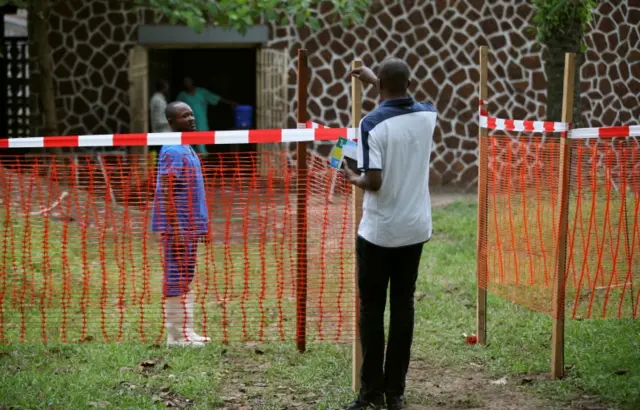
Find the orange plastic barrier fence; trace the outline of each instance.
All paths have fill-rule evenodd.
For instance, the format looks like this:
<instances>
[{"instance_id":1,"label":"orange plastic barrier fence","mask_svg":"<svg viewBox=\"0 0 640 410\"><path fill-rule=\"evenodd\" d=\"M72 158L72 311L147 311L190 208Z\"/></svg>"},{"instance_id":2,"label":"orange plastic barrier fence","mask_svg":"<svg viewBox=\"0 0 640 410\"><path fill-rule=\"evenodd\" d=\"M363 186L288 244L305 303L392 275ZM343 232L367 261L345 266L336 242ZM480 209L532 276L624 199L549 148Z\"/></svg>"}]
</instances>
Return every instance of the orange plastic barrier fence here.
<instances>
[{"instance_id":1,"label":"orange plastic barrier fence","mask_svg":"<svg viewBox=\"0 0 640 410\"><path fill-rule=\"evenodd\" d=\"M164 278L167 258L162 234L153 230L156 170L143 156L106 154L59 157L45 155L0 157L0 343L97 341L114 342L162 342L165 336L163 326L163 295L168 283ZM208 213L208 235L197 245L195 274L190 286L196 293L195 325L199 333L218 341L295 341L298 272L297 237L307 234L308 242L306 282L306 340L353 341L354 294L353 283L354 234L351 189L340 176L334 184L335 172L325 160L309 154L306 176L289 166L285 145L271 151L212 154L202 160ZM306 225L298 225L297 197L302 191L307 193Z\"/></svg>"},{"instance_id":2,"label":"orange plastic barrier fence","mask_svg":"<svg viewBox=\"0 0 640 410\"><path fill-rule=\"evenodd\" d=\"M573 319L638 317L640 304L640 142L639 138L599 139L572 139L568 238L565 310ZM487 186L487 255L481 255L487 260L488 272L486 283L481 280L480 286L501 297L535 310L552 314L552 305L559 212L558 185L560 142L557 137L523 136L514 137L495 135L483 140L488 153Z\"/></svg>"}]
</instances>

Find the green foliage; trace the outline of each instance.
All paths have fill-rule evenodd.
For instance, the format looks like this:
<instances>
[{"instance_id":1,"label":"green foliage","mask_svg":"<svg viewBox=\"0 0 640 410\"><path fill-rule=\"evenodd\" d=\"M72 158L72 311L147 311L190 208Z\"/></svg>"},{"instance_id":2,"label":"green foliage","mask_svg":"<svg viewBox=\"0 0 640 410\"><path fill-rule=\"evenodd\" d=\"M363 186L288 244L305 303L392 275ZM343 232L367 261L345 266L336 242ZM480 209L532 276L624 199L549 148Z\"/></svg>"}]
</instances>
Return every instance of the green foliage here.
<instances>
[{"instance_id":1,"label":"green foliage","mask_svg":"<svg viewBox=\"0 0 640 410\"><path fill-rule=\"evenodd\" d=\"M533 4L535 8L535 14L533 21L537 35L538 42L548 47L554 48L560 44L579 43L581 52L585 52L585 46L582 39L585 26L592 20L593 12L598 2L597 0L533 0Z\"/></svg>"},{"instance_id":2,"label":"green foliage","mask_svg":"<svg viewBox=\"0 0 640 410\"><path fill-rule=\"evenodd\" d=\"M315 29L321 27L316 13L322 1L316 0L171 0L136 0L137 4L153 8L168 16L171 24L183 23L199 32L207 25L230 27L244 33L248 27L263 19L263 21L274 21L285 25L291 18L299 27L306 24ZM333 16L340 19L345 26L362 21L362 15L370 2L366 0L331 0L333 7Z\"/></svg>"},{"instance_id":3,"label":"green foliage","mask_svg":"<svg viewBox=\"0 0 640 410\"><path fill-rule=\"evenodd\" d=\"M171 24L185 24L199 32L208 25L220 26L233 28L244 34L247 28L263 19L263 21L274 21L284 25L291 19L297 26L308 25L316 30L321 26L317 14L321 0L128 0L137 5L156 9L169 18ZM345 26L362 21L362 17L370 2L366 0L331 0L333 21L341 21ZM27 8L29 0L0 0L0 6L10 4L22 8Z\"/></svg>"},{"instance_id":4,"label":"green foliage","mask_svg":"<svg viewBox=\"0 0 640 410\"><path fill-rule=\"evenodd\" d=\"M21 8L26 8L27 6L27 0L0 0L0 7L8 5L12 5Z\"/></svg>"}]
</instances>

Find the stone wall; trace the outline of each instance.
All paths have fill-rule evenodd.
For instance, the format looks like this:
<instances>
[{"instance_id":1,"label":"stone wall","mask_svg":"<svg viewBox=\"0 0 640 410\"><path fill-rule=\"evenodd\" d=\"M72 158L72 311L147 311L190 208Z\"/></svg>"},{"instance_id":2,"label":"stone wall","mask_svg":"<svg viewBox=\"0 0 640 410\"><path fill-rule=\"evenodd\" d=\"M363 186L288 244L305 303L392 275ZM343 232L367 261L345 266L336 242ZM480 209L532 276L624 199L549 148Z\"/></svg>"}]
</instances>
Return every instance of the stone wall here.
<instances>
[{"instance_id":1,"label":"stone wall","mask_svg":"<svg viewBox=\"0 0 640 410\"><path fill-rule=\"evenodd\" d=\"M289 68L290 126L295 125L295 58L299 47L309 49L311 74L309 109L312 120L332 126L348 126L350 113L348 67L355 58L361 58L367 66L374 67L388 56L404 58L412 68L415 84L412 90L416 98L434 102L440 114L432 168L432 184L459 184L469 187L476 183L478 49L480 45L490 45L490 109L494 115L519 119L544 119L545 76L541 66L540 53L532 36L526 29L533 15L533 8L526 2L467 0L454 1L436 0L386 0L373 3L363 25L345 29L338 23L326 22L318 32L292 26L271 26L272 38L269 47L289 50L292 57ZM71 0L61 3L52 15L50 40L53 50L61 134L70 134L127 132L129 125L128 92L128 51L135 44L138 25L154 23L153 13L126 8L119 0ZM590 49L582 66L583 116L587 126L626 124L639 121L640 109L637 98L640 93L640 2L615 0L600 4L586 40ZM365 113L376 105L376 91L370 87L365 94L364 107ZM328 15L329 9L321 8L321 16Z\"/></svg>"},{"instance_id":2,"label":"stone wall","mask_svg":"<svg viewBox=\"0 0 640 410\"><path fill-rule=\"evenodd\" d=\"M307 28L271 27L275 35L270 47L288 48L293 59L300 47L308 49L312 71L309 110L313 120L333 126L349 125L349 83L345 76L352 60L356 58L362 59L366 65L374 67L389 56L404 58L411 66L416 84L413 89L415 98L433 101L439 112L435 151L432 155L432 183L438 185L459 184L469 188L477 183L476 155L478 128L477 116L478 48L482 45L490 46L489 83L490 109L493 115L512 119L545 119L546 80L541 61L541 53L528 27L534 13L532 6L526 2L469 0L459 1L406 1L384 0L372 6L362 26L345 29L339 23L327 24L315 34ZM585 126L615 125L637 123L640 118L640 39L640 2L615 0L600 3L586 39L589 48L582 70L582 107ZM290 125L295 124L295 58L290 64ZM364 103L365 113L376 105L377 94L373 87L366 91ZM326 15L331 9L323 9L321 14Z\"/></svg>"},{"instance_id":3,"label":"stone wall","mask_svg":"<svg viewBox=\"0 0 640 410\"><path fill-rule=\"evenodd\" d=\"M63 2L59 2L50 19L51 31L49 38L53 59L59 123L59 131L64 135L118 133L126 133L129 129L129 88L128 67L129 51L137 43L137 30L140 24L154 21L154 14L144 10L135 10L118 0L68 0Z\"/></svg>"}]
</instances>

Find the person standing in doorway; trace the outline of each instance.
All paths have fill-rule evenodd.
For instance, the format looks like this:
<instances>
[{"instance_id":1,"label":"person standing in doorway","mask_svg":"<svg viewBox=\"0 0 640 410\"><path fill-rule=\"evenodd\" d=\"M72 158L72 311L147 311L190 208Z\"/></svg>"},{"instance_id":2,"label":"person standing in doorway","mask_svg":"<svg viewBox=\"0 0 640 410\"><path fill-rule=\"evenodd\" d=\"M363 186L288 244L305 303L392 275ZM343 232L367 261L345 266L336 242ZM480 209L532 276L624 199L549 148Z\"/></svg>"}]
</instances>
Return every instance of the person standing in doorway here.
<instances>
[{"instance_id":1,"label":"person standing in doorway","mask_svg":"<svg viewBox=\"0 0 640 410\"><path fill-rule=\"evenodd\" d=\"M432 224L429 185L430 158L437 115L433 104L415 101L408 93L410 70L404 61L392 58L382 62L378 77L367 67L353 69L348 75L358 78L365 84L377 84L382 102L376 109L363 118L360 124L357 160L360 175L345 166L343 171L350 182L364 190L363 215L359 225L356 247L358 283L360 294L360 321L359 326L363 358L360 374L361 387L357 399L343 407L349 409L382 408L386 404L388 410L405 409L404 393L414 329L414 295L423 246L432 236ZM384 313L389 285L390 289L390 325L385 357Z\"/></svg>"},{"instance_id":2,"label":"person standing in doorway","mask_svg":"<svg viewBox=\"0 0 640 410\"><path fill-rule=\"evenodd\" d=\"M177 101L182 101L190 106L194 113L196 124L196 131L209 131L208 116L207 110L209 105L215 106L221 103L227 104L235 107L237 103L223 98L205 88L195 86L191 77L184 77L184 90L179 93L177 97ZM196 149L202 154L206 155L207 151L205 145L196 145Z\"/></svg>"},{"instance_id":3,"label":"person standing in doorway","mask_svg":"<svg viewBox=\"0 0 640 410\"><path fill-rule=\"evenodd\" d=\"M155 84L155 91L150 100L151 131L154 133L158 133L171 132L171 127L170 127L165 113L167 106L167 96L169 91L168 82L161 80Z\"/></svg>"},{"instance_id":4,"label":"person standing in doorway","mask_svg":"<svg viewBox=\"0 0 640 410\"><path fill-rule=\"evenodd\" d=\"M202 240L208 241L209 219L202 167L199 157L190 145L164 145L160 150L157 169L157 176L152 219L152 230L159 233L162 240L164 277L163 286L165 325L167 333L167 345L202 346L211 339L199 335L194 332L194 310L195 296L190 287L195 273L198 243ZM188 132L196 130L196 123L192 109L184 102L172 102L167 106L166 117L173 132Z\"/></svg>"}]
</instances>

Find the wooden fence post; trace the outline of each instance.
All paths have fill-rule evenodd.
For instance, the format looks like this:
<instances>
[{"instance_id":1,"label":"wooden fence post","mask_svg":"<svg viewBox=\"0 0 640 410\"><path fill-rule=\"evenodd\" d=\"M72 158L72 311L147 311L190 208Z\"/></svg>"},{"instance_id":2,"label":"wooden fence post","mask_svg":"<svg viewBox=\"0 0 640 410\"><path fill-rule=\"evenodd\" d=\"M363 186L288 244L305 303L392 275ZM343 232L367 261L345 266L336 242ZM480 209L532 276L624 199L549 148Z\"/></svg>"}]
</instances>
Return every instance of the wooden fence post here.
<instances>
[{"instance_id":1,"label":"wooden fence post","mask_svg":"<svg viewBox=\"0 0 640 410\"><path fill-rule=\"evenodd\" d=\"M307 267L308 263L307 246L307 219L308 187L307 142L297 142L297 181L296 194L297 198L296 217L297 223L296 252L297 256L296 295L296 343L298 352L306 352L306 333L307 279ZM297 95L297 124L305 123L308 119L307 104L309 78L307 49L298 49Z\"/></svg>"},{"instance_id":2,"label":"wooden fence post","mask_svg":"<svg viewBox=\"0 0 640 410\"><path fill-rule=\"evenodd\" d=\"M564 307L565 299L565 281L567 266L567 253L570 177L571 155L571 142L568 137L568 131L561 134L560 145L560 157L559 162L560 166L558 187L559 191L559 218L558 237L556 249L556 260L553 299L552 359L552 375L555 380L564 377L564 333L565 311ZM575 66L575 54L567 53L565 59L562 118L561 121L570 126L573 119L574 86Z\"/></svg>"},{"instance_id":3,"label":"wooden fence post","mask_svg":"<svg viewBox=\"0 0 640 410\"><path fill-rule=\"evenodd\" d=\"M488 155L488 129L481 126L479 130L478 147L479 151L478 162L478 211L477 234L477 252L476 256L477 262L477 310L476 314L477 324L477 339L479 344L486 344L487 334L486 327L487 315L487 277L488 273L487 260L487 212L488 208L487 189ZM481 46L479 55L480 73L479 98L479 105L481 114L488 115L487 101L488 97L488 46Z\"/></svg>"},{"instance_id":4,"label":"wooden fence post","mask_svg":"<svg viewBox=\"0 0 640 410\"><path fill-rule=\"evenodd\" d=\"M354 330L355 338L353 343L352 358L352 385L355 392L359 391L360 387L360 381L359 374L362 363L362 354L360 340L359 322L360 316L359 303L358 275L357 259L354 254L354 282L355 299L354 297ZM351 95L352 99L352 127L358 129L362 114L362 83L359 79L352 77L352 91ZM357 238L358 227L362 216L362 207L364 191L360 188L353 186L353 190L354 226L354 238ZM356 59L352 64L352 68L358 68L362 66L362 62Z\"/></svg>"}]
</instances>

